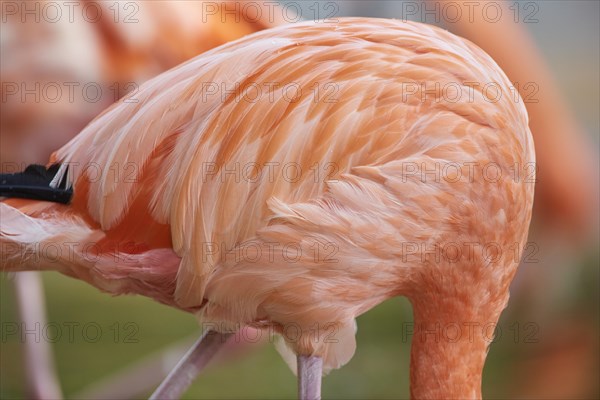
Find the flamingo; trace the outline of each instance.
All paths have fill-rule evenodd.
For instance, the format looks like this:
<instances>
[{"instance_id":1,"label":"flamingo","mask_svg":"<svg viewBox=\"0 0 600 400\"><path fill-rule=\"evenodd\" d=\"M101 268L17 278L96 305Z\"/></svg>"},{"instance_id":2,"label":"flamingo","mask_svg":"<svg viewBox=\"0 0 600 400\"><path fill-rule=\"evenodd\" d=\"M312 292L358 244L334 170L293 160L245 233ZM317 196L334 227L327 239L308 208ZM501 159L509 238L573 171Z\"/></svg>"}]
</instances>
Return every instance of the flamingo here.
<instances>
[{"instance_id":1,"label":"flamingo","mask_svg":"<svg viewBox=\"0 0 600 400\"><path fill-rule=\"evenodd\" d=\"M235 330L242 326L274 330L284 338L278 349L299 377L299 398L320 398L321 375L348 363L355 351L356 317L393 296L407 296L414 309L414 330L410 366L411 398L480 398L482 371L495 324L508 301L510 283L517 268L531 218L535 154L526 109L497 64L474 44L443 30L425 24L373 18L343 18L328 22L305 22L258 32L214 49L152 79L140 88L137 104L118 102L90 123L80 134L52 155L47 172L37 171L57 194L73 194L69 204L18 198L4 199L1 204L2 271L57 270L113 294L137 293L191 313L212 327L159 388L152 398L176 398ZM46 251L49 246L68 249L57 253Z\"/></svg>"}]
</instances>

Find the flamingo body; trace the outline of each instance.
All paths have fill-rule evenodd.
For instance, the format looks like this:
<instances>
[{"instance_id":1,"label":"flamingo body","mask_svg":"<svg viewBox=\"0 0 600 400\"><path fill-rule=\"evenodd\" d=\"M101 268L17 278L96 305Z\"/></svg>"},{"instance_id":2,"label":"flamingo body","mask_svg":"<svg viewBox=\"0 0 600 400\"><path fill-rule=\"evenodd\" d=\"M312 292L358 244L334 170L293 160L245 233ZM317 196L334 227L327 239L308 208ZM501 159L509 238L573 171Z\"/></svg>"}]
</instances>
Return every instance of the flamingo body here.
<instances>
[{"instance_id":1,"label":"flamingo body","mask_svg":"<svg viewBox=\"0 0 600 400\"><path fill-rule=\"evenodd\" d=\"M23 249L35 242L77 241L71 256L53 264L41 257L36 269L55 268L112 293L139 293L196 314L222 330L245 325L276 328L294 353L323 356L325 371L345 364L355 352L355 318L388 298L404 294L411 300L415 311L416 334L437 324L495 323L508 298L508 288L519 261L512 250L525 246L533 199L533 184L513 171L536 161L526 110L495 62L475 45L440 29L417 23L360 18L344 18L335 23L308 22L266 30L213 49L143 84L134 103L119 102L104 112L51 158L63 166L61 172L75 188L71 206L9 199L2 203L2 240ZM488 343L480 339L433 345L425 334L421 345L414 344L411 364L414 397L479 396L480 375ZM22 251L15 251L2 263L5 270L23 269ZM486 83L497 87L501 96L492 102L482 88ZM447 249L456 244L463 254L457 259L434 249ZM475 384L461 385L466 376ZM480 251L491 242L494 250ZM291 326L299 333L287 335Z\"/></svg>"}]
</instances>

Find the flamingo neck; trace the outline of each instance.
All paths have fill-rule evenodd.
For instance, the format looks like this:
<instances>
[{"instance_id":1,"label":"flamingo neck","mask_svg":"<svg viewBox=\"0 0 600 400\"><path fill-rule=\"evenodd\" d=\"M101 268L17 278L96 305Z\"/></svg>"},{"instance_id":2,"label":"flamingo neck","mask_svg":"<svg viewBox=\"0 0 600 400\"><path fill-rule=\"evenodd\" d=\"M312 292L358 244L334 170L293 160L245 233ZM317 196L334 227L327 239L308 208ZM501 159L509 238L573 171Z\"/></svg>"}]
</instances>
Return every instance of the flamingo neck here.
<instances>
[{"instance_id":1,"label":"flamingo neck","mask_svg":"<svg viewBox=\"0 0 600 400\"><path fill-rule=\"evenodd\" d=\"M498 317L502 308L493 311L486 306L472 313L473 309L462 303L455 302L451 299L446 301L433 301L413 303L414 317L410 368L411 390L411 399L481 399L481 378L489 344L493 338L494 331Z\"/></svg>"}]
</instances>

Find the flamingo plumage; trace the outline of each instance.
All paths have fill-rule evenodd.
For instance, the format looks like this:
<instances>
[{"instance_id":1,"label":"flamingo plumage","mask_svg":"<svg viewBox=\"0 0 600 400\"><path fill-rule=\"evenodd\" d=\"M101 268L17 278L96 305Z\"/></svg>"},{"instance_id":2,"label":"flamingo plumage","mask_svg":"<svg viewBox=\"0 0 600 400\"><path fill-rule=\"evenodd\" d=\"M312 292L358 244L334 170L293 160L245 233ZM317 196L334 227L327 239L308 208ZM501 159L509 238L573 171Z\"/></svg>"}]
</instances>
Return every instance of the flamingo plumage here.
<instances>
[{"instance_id":1,"label":"flamingo plumage","mask_svg":"<svg viewBox=\"0 0 600 400\"><path fill-rule=\"evenodd\" d=\"M475 45L446 31L423 24L382 19L341 18L336 22L307 22L265 30L213 49L143 84L134 103L120 101L108 109L51 158L62 166L53 184L66 180L75 192L70 205L19 199L2 200L3 270L52 269L83 280L107 292L141 294L186 311L224 333L243 326L272 329L283 334L282 354L311 362L319 359L325 371L347 364L355 350L355 318L388 298L405 295L413 304L415 325L411 357L411 396L415 398L481 398L481 375L491 337L481 333L496 323L508 300L508 288L519 262L518 252L525 246L535 189L529 167L536 160L525 107L496 63ZM39 250L58 243L70 248L57 259ZM491 84L502 94L491 101L481 87ZM299 332L292 339L284 334L290 325ZM459 248L459 258L438 251ZM436 84L451 91L435 91Z\"/></svg>"}]
</instances>

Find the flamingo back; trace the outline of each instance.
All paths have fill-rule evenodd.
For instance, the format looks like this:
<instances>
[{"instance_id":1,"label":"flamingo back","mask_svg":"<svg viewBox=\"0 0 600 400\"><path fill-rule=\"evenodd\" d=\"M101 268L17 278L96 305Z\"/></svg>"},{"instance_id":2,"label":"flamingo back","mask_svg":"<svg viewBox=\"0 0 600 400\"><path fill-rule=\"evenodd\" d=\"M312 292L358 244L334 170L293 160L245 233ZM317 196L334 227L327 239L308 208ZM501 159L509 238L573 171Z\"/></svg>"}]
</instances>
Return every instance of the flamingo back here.
<instances>
[{"instance_id":1,"label":"flamingo back","mask_svg":"<svg viewBox=\"0 0 600 400\"><path fill-rule=\"evenodd\" d=\"M343 18L335 22L304 22L255 33L207 52L145 83L131 102L119 101L90 123L79 135L53 155L52 161L63 163L57 181L65 174L74 186L73 210L109 239L145 244L144 250L171 249L181 260L173 274L173 304L197 311L203 320L227 326L239 324L270 325L281 331L295 323L303 334L286 344L297 352L322 354L327 370L344 364L354 352L354 318L387 298L427 290L427 284L451 293L458 281L483 281L484 293L496 293L498 308L506 303L505 291L518 263L504 253L499 262L504 268L482 268L491 264L482 257L468 260L442 283L436 276L441 268L407 253L406 243L434 244L473 240L495 242L507 247L512 242L524 243L531 214L534 186L514 177L511 167L521 168L535 160L525 107L504 74L489 56L469 42L440 29L419 23L361 18ZM500 178L493 180L481 174L492 163ZM315 323L323 328L315 341L309 333ZM337 336L334 342L325 340L333 331Z\"/></svg>"}]
</instances>

